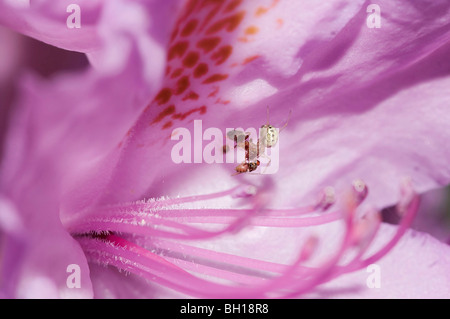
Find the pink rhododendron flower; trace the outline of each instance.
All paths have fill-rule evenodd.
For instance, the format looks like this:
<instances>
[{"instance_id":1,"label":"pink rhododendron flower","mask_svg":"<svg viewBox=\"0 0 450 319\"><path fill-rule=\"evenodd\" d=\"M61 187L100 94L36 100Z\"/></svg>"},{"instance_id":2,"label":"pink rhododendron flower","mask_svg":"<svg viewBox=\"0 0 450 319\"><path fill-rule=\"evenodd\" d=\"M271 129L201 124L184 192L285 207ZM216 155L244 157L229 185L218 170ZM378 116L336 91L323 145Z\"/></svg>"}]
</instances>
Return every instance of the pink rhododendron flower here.
<instances>
[{"instance_id":1,"label":"pink rhododendron flower","mask_svg":"<svg viewBox=\"0 0 450 319\"><path fill-rule=\"evenodd\" d=\"M450 91L449 32L450 4L446 0L429 2L336 0L323 2L286 0L96 1L59 1L41 0L18 6L4 0L0 2L0 23L5 27L57 47L86 54L90 63L88 68L62 72L45 79L29 71L17 76L17 93L4 142L0 180L1 296L9 298L96 297L209 298L372 297L449 297L450 247L426 234L408 230L418 210L420 193L449 184L450 175L449 114ZM278 136L279 170L274 174L234 173L237 163L205 163L204 155L222 156L222 148L208 148L207 128L258 128L267 122L266 105L270 110L270 124L283 128ZM193 134L192 152L182 164L173 161L175 139L187 131ZM400 220L397 225L383 223L379 210L394 205ZM196 140L196 119L202 121L201 147ZM371 8L382 8L381 24L373 28L377 21Z\"/></svg>"}]
</instances>

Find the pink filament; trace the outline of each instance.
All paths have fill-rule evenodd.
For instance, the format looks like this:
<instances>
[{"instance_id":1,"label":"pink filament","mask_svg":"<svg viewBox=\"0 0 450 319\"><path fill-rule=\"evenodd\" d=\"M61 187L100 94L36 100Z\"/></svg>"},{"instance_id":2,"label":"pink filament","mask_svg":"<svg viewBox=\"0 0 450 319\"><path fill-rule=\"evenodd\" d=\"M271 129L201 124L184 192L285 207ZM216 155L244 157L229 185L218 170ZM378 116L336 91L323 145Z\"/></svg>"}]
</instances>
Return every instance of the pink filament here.
<instances>
[{"instance_id":1,"label":"pink filament","mask_svg":"<svg viewBox=\"0 0 450 319\"><path fill-rule=\"evenodd\" d=\"M394 237L376 253L364 259L363 257L374 238L380 223L377 223L355 256L345 265L339 264L343 256L353 245L354 221L355 216L354 211L343 213L337 211L312 215L315 206L308 206L298 209L184 209L171 207L189 202L207 200L235 194L236 188L228 191L212 194L152 202L142 202L103 208L87 211L67 222L66 226L78 239L90 261L113 266L183 293L197 297L216 298L265 298L272 297L285 298L297 296L307 292L319 285L343 274L360 269L380 259L390 251L409 227L418 208L419 201L417 195L411 200ZM306 246L292 265L281 264L218 252L172 241L176 239L205 239L236 231L248 225L271 227L306 227L334 222L340 220L344 221L346 231L340 247L328 260L316 267L307 267L302 265L315 249ZM130 234L153 240L144 248L127 240L121 234ZM189 223L226 225L226 227L214 231L188 225ZM220 279L220 283L193 275L196 273ZM94 234L108 234L101 239ZM347 208L353 211L354 205Z\"/></svg>"},{"instance_id":2,"label":"pink filament","mask_svg":"<svg viewBox=\"0 0 450 319\"><path fill-rule=\"evenodd\" d=\"M104 207L87 210L65 221L65 227L73 234L81 234L90 232L99 233L106 231L122 232L176 239L205 239L219 236L231 232L235 232L246 226L293 227L303 227L319 225L339 220L341 216L340 212L324 213L317 216L307 217L293 217L297 215L303 215L314 212L314 205L296 209L244 209L213 209L209 208L197 209L180 209L171 207L198 200L202 201L235 194L237 187L230 190L217 193L174 199L167 199L159 201L141 202ZM224 224L228 226L216 231L211 231L187 225L186 223L213 224Z\"/></svg>"}]
</instances>

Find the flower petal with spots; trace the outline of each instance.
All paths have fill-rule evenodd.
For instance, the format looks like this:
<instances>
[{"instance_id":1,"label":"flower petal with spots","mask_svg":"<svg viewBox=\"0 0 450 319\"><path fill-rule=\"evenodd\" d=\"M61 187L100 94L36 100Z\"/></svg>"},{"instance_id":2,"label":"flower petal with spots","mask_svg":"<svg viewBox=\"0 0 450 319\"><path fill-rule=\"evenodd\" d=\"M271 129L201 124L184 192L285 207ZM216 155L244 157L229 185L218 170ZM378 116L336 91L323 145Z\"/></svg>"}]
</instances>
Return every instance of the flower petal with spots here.
<instances>
[{"instance_id":1,"label":"flower petal with spots","mask_svg":"<svg viewBox=\"0 0 450 319\"><path fill-rule=\"evenodd\" d=\"M109 266L107 273L93 266L93 286L85 292L107 297L119 281L114 267L134 274L125 286L130 295L143 290L145 295L166 296L167 289L183 296L234 298L290 297L321 292L320 287L361 286L361 275L367 266L379 262L389 268L406 261L404 257L421 249L419 241L407 231L418 209L418 192L448 183L448 105L449 4L445 1L421 2L377 1L382 10L381 30L367 26L369 1L284 1L196 0L173 3L173 15L166 6L157 32L135 8L158 8L155 1L131 3L119 0L108 2L97 31L103 43L90 52L91 42L72 48L88 53L93 72L73 79L79 99L56 92L66 108L81 103L77 111L89 110L90 105L117 121L109 140L106 126L86 125L72 116L62 117L60 125L38 125L35 146L42 156L30 158L22 173L21 162L9 158L6 165L18 174L11 192L3 192L16 201L35 237L49 248L53 239L40 231L46 223L59 244L55 249L59 267L68 261L63 248L70 247L87 272L90 264ZM208 128L258 128L267 122L282 129L279 136L280 169L275 175L234 174L237 163L202 163L202 149L207 143L202 132ZM41 95L32 80L23 103L30 109L32 102L48 112L29 118L37 124L48 123L51 108L57 109L50 86L43 85ZM445 295L448 280L442 274L448 260L435 264L435 257L449 248L440 242L429 243L434 252L424 255L420 265L432 264L427 269L441 278L431 296ZM48 257L37 263L40 256L50 256L52 251L35 249L26 269L36 264L45 276L37 279L28 292L45 279L51 293L57 294L61 284L61 275L49 281ZM188 130L192 136L192 163L175 163L171 156L177 133ZM401 220L398 226L384 226L376 209L395 203ZM399 286L408 288L409 275L416 277L419 269L411 267ZM34 206L50 213L41 218L32 214ZM137 278L142 278L154 283L147 290ZM2 20L16 29L21 28L3 16ZM388 271L388 280L394 281L396 271ZM70 48L70 43L55 41L57 45ZM98 84L92 91L86 89L87 83ZM49 33L33 35L45 41ZM391 251L395 258L382 263ZM347 282L342 274L356 275ZM41 171L48 173L46 179L39 179ZM103 278L112 278L111 284L104 284ZM81 138L69 133L82 131ZM121 20L112 18L123 11ZM392 250L398 243L404 250ZM402 293L391 289L393 297ZM51 195L54 188L61 197ZM421 288L410 295L420 295Z\"/></svg>"}]
</instances>

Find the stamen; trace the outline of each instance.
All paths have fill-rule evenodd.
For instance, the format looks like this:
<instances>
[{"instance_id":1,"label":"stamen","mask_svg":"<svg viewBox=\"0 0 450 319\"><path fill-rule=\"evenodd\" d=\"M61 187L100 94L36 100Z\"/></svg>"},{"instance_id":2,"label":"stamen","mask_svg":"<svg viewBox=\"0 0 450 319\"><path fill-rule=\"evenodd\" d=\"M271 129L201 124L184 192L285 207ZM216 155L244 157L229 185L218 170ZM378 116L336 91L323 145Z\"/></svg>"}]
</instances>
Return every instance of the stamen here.
<instances>
[{"instance_id":1,"label":"stamen","mask_svg":"<svg viewBox=\"0 0 450 319\"><path fill-rule=\"evenodd\" d=\"M261 215L253 215L249 221L249 225L258 226L281 227L305 227L319 225L337 221L341 218L341 212L334 212L326 214L307 217L296 218L292 217L288 218L279 218L273 216L283 216L277 214L283 214L284 210L273 210L267 209L261 211ZM183 214L173 214L164 216L171 219L175 219L179 222L188 223L217 224L229 224L232 222L244 212L251 213L251 210L217 210L211 209L205 211L200 215L194 212L189 214L190 210L181 212ZM223 216L228 212L232 213L227 216ZM266 214L269 216L264 216Z\"/></svg>"},{"instance_id":2,"label":"stamen","mask_svg":"<svg viewBox=\"0 0 450 319\"><path fill-rule=\"evenodd\" d=\"M128 271L151 281L192 296L200 297L214 296L219 297L229 295L236 291L231 287L212 283L198 278L152 253L124 240L121 240L121 245L116 245L113 239L110 242L93 239L81 238L79 241L88 258L92 261L102 264L115 266L120 269ZM133 249L125 249L128 247Z\"/></svg>"},{"instance_id":3,"label":"stamen","mask_svg":"<svg viewBox=\"0 0 450 319\"><path fill-rule=\"evenodd\" d=\"M411 225L414 218L415 217L419 207L420 201L419 197L415 193L410 182L402 185L401 190L401 194L404 195L400 200L405 206L401 206L404 210L403 217L398 226L397 230L395 234L379 251L375 253L371 256L365 259L356 258L343 269L345 272L356 271L376 262L388 253L398 242L407 230ZM371 242L375 236L374 235L370 239ZM365 249L370 245L367 243ZM362 253L358 255L362 257Z\"/></svg>"},{"instance_id":4,"label":"stamen","mask_svg":"<svg viewBox=\"0 0 450 319\"><path fill-rule=\"evenodd\" d=\"M165 240L159 240L154 243L155 247L177 252L183 253L184 256L195 256L204 260L207 259L217 263L228 264L232 266L246 267L246 268L255 270L261 272L279 274L284 273L288 266L276 263L253 259L251 258L215 251L174 242Z\"/></svg>"},{"instance_id":5,"label":"stamen","mask_svg":"<svg viewBox=\"0 0 450 319\"><path fill-rule=\"evenodd\" d=\"M420 198L414 191L412 187L411 183L407 182L402 184L401 189L401 196L400 203L403 203L399 208L403 210L398 214L404 215L398 226L396 233L392 239L377 253L365 260L365 264L370 264L374 262L382 257L386 254L394 247L404 234L411 225L416 215L419 208L420 202Z\"/></svg>"},{"instance_id":6,"label":"stamen","mask_svg":"<svg viewBox=\"0 0 450 319\"><path fill-rule=\"evenodd\" d=\"M414 199L416 197L417 197L412 187L412 181L409 179L404 179L401 184L400 190L401 194L401 197L399 202L396 207L398 215L401 217L403 217L407 211L411 203Z\"/></svg>"},{"instance_id":7,"label":"stamen","mask_svg":"<svg viewBox=\"0 0 450 319\"><path fill-rule=\"evenodd\" d=\"M404 216L396 234L385 246L369 257L362 259L375 237L381 222L379 211L372 210L358 219L355 211L367 194L367 186L359 180L353 183L353 190L344 201L343 211L323 212L335 202L334 188L325 189L318 204L299 208L273 209L262 207L253 186L238 186L226 191L211 194L173 199L159 199L90 209L64 222L66 226L78 240L92 262L114 266L170 288L196 297L217 298L287 298L305 293L326 282L343 274L360 269L384 256L399 240L411 223L418 207L418 198L415 194L410 183L403 183L398 207ZM205 239L236 232L249 225L259 227L308 227L338 221L344 221L345 231L341 245L329 259L317 267L307 267L303 265L317 249L319 240L315 237L308 238L302 246L297 258L290 266L198 248L168 240L180 240ZM251 207L244 209L185 208L184 204L218 198L229 195L235 198L250 198ZM340 264L345 253L354 247L358 249L355 256L345 265ZM215 278L228 284L217 283L197 277L190 272ZM144 247L138 246L137 241L145 243ZM226 227L217 229L220 224ZM128 236L133 242L127 241Z\"/></svg>"},{"instance_id":8,"label":"stamen","mask_svg":"<svg viewBox=\"0 0 450 319\"><path fill-rule=\"evenodd\" d=\"M231 195L234 198L245 198L250 197L256 195L257 191L257 189L255 186L249 185L241 185L243 186L238 186L235 190Z\"/></svg>"},{"instance_id":9,"label":"stamen","mask_svg":"<svg viewBox=\"0 0 450 319\"><path fill-rule=\"evenodd\" d=\"M359 219L356 223L352 237L352 244L356 246L364 249L375 235L378 229L381 222L381 216L380 212L375 210L371 210Z\"/></svg>"},{"instance_id":10,"label":"stamen","mask_svg":"<svg viewBox=\"0 0 450 319\"><path fill-rule=\"evenodd\" d=\"M106 241L101 241L97 239L79 238L80 243L90 260L98 263L102 263L108 265L113 265L119 268L136 274L142 277L184 293L198 297L217 298L248 298L252 297L263 298L276 287L283 287L286 280L291 280L291 276L293 271L303 257L299 258L282 276L269 280L269 284L253 285L249 287L236 286L214 283L197 277L176 266L165 259L128 241L116 236L109 236Z\"/></svg>"},{"instance_id":11,"label":"stamen","mask_svg":"<svg viewBox=\"0 0 450 319\"><path fill-rule=\"evenodd\" d=\"M191 202L197 202L202 201L211 200L227 196L235 197L240 194L242 195L246 193L249 195L251 195L252 188L247 185L239 185L237 186L225 191L213 193L209 194L197 195L186 197L171 199L170 198L166 199L158 200L159 203L165 206L170 206L180 204L185 204Z\"/></svg>"},{"instance_id":12,"label":"stamen","mask_svg":"<svg viewBox=\"0 0 450 319\"><path fill-rule=\"evenodd\" d=\"M353 228L353 224L352 220L348 220L345 224L346 228L346 231L343 239L341 245L335 254L327 261L321 266L313 270L310 275L306 274L306 279L300 282L290 281L285 288L292 291L282 295L281 298L291 298L297 296L306 292L310 290L314 287L323 283L333 277L334 271L338 268L337 264L344 254L347 249L350 245L351 239L351 235Z\"/></svg>"},{"instance_id":13,"label":"stamen","mask_svg":"<svg viewBox=\"0 0 450 319\"><path fill-rule=\"evenodd\" d=\"M228 223L229 227L217 232L212 232L193 227L165 218L171 212L169 207L187 203L214 199L230 195L235 197L236 193L242 195L243 191L249 192L251 189L240 186L238 186L226 191L203 195L192 196L173 199L165 199L142 201L133 203L121 204L103 207L91 208L73 216L69 219L62 220L65 226L72 234L79 234L91 232L97 233L104 231L128 232L146 235L169 237L180 239L202 239L209 238L220 235L227 232L234 232L246 225L246 221L255 213L254 209L249 209L245 211L241 210L232 223ZM203 212L204 215L211 216L213 212L218 211L213 209L183 209L174 212L184 212L185 214L191 211ZM155 229L159 226L164 226L166 230ZM178 232L168 232L167 229L172 229Z\"/></svg>"},{"instance_id":14,"label":"stamen","mask_svg":"<svg viewBox=\"0 0 450 319\"><path fill-rule=\"evenodd\" d=\"M367 197L368 193L368 188L364 182L362 180L358 179L352 183L353 189L355 196L355 198L357 205L361 204L362 201Z\"/></svg>"},{"instance_id":15,"label":"stamen","mask_svg":"<svg viewBox=\"0 0 450 319\"><path fill-rule=\"evenodd\" d=\"M325 211L327 210L336 202L335 191L333 187L326 187L321 193L319 197L318 203L316 205L316 209L321 209L319 210Z\"/></svg>"},{"instance_id":16,"label":"stamen","mask_svg":"<svg viewBox=\"0 0 450 319\"><path fill-rule=\"evenodd\" d=\"M318 244L319 240L317 237L313 236L312 236L310 237L309 237L303 247L301 254L301 259L305 261L310 259L312 255L317 249Z\"/></svg>"}]
</instances>

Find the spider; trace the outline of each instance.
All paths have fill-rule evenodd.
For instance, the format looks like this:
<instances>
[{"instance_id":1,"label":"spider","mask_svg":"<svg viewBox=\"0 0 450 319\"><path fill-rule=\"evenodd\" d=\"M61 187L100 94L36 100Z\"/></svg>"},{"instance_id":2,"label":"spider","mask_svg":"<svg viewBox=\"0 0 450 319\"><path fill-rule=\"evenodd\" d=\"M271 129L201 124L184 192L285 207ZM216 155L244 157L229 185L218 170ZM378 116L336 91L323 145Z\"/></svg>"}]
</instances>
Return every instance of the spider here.
<instances>
[{"instance_id":1,"label":"spider","mask_svg":"<svg viewBox=\"0 0 450 319\"><path fill-rule=\"evenodd\" d=\"M259 157L263 157L268 158L268 163L266 167L270 166L271 159L266 156L265 153L266 148L270 148L276 145L279 138L279 134L287 125L293 110L290 110L288 119L279 131L269 123L269 106L267 106L267 123L261 126L259 133L259 138L255 144L250 138L250 133L239 130L232 130L227 133L227 138L235 142L235 148L239 147L245 150L245 161L235 167L236 173L232 175L237 175L243 173L255 171L260 165ZM228 147L224 146L224 153L228 151Z\"/></svg>"}]
</instances>

